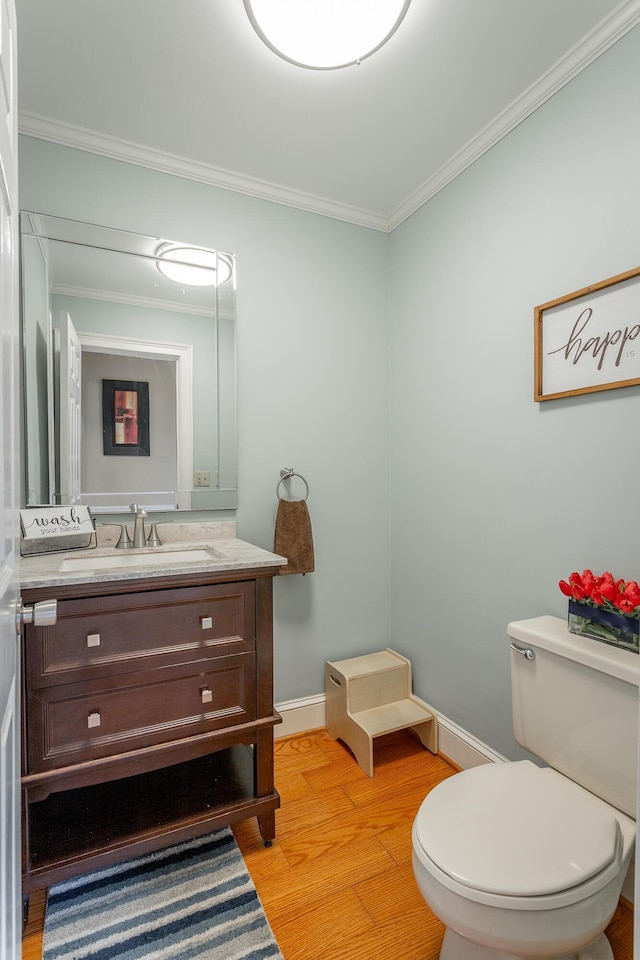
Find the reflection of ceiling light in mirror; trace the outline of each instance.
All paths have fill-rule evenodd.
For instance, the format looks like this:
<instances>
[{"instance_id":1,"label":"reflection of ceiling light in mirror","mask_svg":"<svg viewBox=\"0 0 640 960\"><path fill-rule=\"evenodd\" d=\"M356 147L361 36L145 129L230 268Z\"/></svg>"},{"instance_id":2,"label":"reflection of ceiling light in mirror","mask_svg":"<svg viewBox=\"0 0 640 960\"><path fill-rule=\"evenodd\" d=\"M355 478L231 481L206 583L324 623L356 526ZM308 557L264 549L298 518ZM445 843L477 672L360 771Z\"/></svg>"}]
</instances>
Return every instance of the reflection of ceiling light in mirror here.
<instances>
[{"instance_id":1,"label":"reflection of ceiling light in mirror","mask_svg":"<svg viewBox=\"0 0 640 960\"><path fill-rule=\"evenodd\" d=\"M244 0L245 8L255 30L268 47L281 57L299 66L322 70L334 69L356 64L378 50L392 36L405 16L411 0Z\"/></svg>"},{"instance_id":2,"label":"reflection of ceiling light in mirror","mask_svg":"<svg viewBox=\"0 0 640 960\"><path fill-rule=\"evenodd\" d=\"M194 286L216 286L228 280L232 272L231 265L228 259L212 250L175 243L163 243L156 249L157 266L161 273L170 279L180 284Z\"/></svg>"}]
</instances>

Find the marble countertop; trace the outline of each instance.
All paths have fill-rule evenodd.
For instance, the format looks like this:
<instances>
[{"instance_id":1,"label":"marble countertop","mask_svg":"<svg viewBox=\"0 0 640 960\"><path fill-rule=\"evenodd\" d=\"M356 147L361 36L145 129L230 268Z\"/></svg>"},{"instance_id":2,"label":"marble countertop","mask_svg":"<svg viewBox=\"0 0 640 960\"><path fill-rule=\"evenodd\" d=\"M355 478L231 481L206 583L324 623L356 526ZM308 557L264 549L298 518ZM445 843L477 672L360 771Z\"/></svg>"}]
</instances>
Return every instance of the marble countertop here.
<instances>
[{"instance_id":1,"label":"marble countertop","mask_svg":"<svg viewBox=\"0 0 640 960\"><path fill-rule=\"evenodd\" d=\"M141 578L265 567L279 567L286 564L286 559L235 537L235 522L220 522L158 524L158 531L162 540L162 546L120 550L114 549L119 533L117 527L105 524L97 529L97 546L54 553L38 553L21 559L21 588L29 588ZM105 563L115 562L117 566L101 567ZM188 553L194 553L194 560L188 558Z\"/></svg>"}]
</instances>

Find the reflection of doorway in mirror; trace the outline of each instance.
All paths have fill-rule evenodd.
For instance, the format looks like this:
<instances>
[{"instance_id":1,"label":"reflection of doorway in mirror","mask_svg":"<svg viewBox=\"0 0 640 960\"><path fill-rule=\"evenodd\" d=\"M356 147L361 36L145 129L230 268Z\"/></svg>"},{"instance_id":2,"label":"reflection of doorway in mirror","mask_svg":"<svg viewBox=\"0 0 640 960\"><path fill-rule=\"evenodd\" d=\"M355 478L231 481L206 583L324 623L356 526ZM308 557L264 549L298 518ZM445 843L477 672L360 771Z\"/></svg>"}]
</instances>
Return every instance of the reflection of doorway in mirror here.
<instances>
[{"instance_id":1,"label":"reflection of doorway in mirror","mask_svg":"<svg viewBox=\"0 0 640 960\"><path fill-rule=\"evenodd\" d=\"M190 483L193 471L193 363L191 346L80 332L86 379L83 373L83 394L86 406L83 414L82 499L97 513L122 512L133 499L154 510L191 509ZM152 420L151 457L105 457L97 439L100 432L97 425L104 379L113 381L125 379L131 382L117 384L124 394L130 393L133 386L149 389L154 411ZM146 430L140 418L144 414L138 390L138 444ZM123 410L135 406L124 396L120 405ZM121 453L137 445L118 444ZM114 418L116 410L112 394L110 409ZM116 436L111 430L112 444ZM121 437L125 428L123 419ZM147 466L139 462L146 459Z\"/></svg>"}]
</instances>

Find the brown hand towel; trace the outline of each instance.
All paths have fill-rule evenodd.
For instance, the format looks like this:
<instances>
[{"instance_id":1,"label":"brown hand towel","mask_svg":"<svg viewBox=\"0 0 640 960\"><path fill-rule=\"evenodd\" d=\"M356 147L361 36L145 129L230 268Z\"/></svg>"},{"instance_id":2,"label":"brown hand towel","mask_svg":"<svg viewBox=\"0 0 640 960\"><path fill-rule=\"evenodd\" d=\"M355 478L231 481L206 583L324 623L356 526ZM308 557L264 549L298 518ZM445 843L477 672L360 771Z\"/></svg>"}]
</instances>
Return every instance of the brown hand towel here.
<instances>
[{"instance_id":1,"label":"brown hand towel","mask_svg":"<svg viewBox=\"0 0 640 960\"><path fill-rule=\"evenodd\" d=\"M280 569L279 574L304 574L314 571L314 553L311 523L305 500L292 501L279 499L275 528L274 547L274 553L287 558L288 564Z\"/></svg>"}]
</instances>

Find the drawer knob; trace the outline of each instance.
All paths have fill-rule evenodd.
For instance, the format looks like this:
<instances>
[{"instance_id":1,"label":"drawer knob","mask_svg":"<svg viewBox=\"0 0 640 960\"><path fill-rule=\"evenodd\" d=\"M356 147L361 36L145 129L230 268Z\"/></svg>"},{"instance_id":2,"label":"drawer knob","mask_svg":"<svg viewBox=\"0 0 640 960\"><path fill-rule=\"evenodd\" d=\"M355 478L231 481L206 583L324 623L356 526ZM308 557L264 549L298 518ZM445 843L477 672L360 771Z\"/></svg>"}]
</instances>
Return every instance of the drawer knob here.
<instances>
[{"instance_id":1,"label":"drawer knob","mask_svg":"<svg viewBox=\"0 0 640 960\"><path fill-rule=\"evenodd\" d=\"M95 647L100 646L100 633L92 633L87 635L86 641L87 643L87 647Z\"/></svg>"},{"instance_id":2,"label":"drawer knob","mask_svg":"<svg viewBox=\"0 0 640 960\"><path fill-rule=\"evenodd\" d=\"M211 689L207 688L203 688L200 692L201 692L201 699L202 703L208 703L212 702L213 696L212 698L212 693Z\"/></svg>"},{"instance_id":3,"label":"drawer knob","mask_svg":"<svg viewBox=\"0 0 640 960\"><path fill-rule=\"evenodd\" d=\"M201 629L205 630L212 629L213 625L213 620L211 616L202 616L201 619Z\"/></svg>"},{"instance_id":4,"label":"drawer knob","mask_svg":"<svg viewBox=\"0 0 640 960\"><path fill-rule=\"evenodd\" d=\"M87 722L88 728L93 728L101 726L101 716L99 711L94 711L89 713Z\"/></svg>"}]
</instances>

